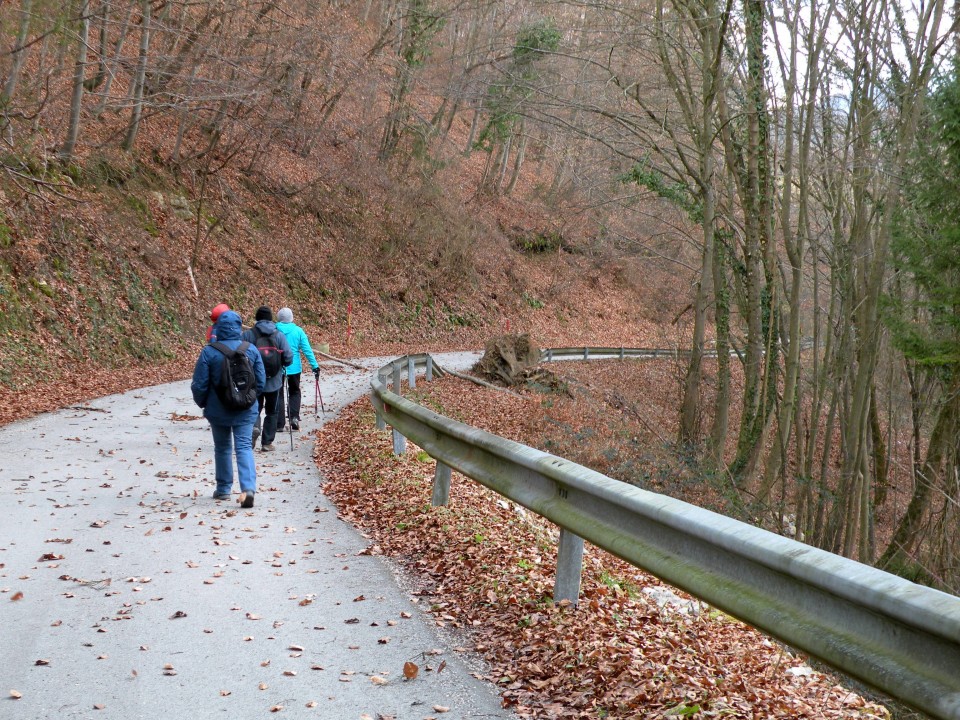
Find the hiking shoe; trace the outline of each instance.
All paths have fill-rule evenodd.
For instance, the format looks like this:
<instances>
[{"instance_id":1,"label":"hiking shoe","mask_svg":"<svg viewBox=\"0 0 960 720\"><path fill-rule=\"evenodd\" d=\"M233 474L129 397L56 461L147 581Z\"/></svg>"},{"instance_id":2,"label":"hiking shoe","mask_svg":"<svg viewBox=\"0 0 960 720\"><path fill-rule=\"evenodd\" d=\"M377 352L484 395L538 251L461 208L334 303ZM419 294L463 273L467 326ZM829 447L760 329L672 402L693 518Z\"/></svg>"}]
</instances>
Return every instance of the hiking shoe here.
<instances>
[{"instance_id":1,"label":"hiking shoe","mask_svg":"<svg viewBox=\"0 0 960 720\"><path fill-rule=\"evenodd\" d=\"M299 431L300 427L298 419L292 419L291 422L291 426L293 431Z\"/></svg>"},{"instance_id":2,"label":"hiking shoe","mask_svg":"<svg viewBox=\"0 0 960 720\"><path fill-rule=\"evenodd\" d=\"M275 450L274 444L270 443L272 444L267 444L262 446L261 449L262 452L271 452Z\"/></svg>"},{"instance_id":3,"label":"hiking shoe","mask_svg":"<svg viewBox=\"0 0 960 720\"><path fill-rule=\"evenodd\" d=\"M255 425L252 432L252 445L256 446L255 445L257 440L261 433L261 428L257 425Z\"/></svg>"},{"instance_id":4,"label":"hiking shoe","mask_svg":"<svg viewBox=\"0 0 960 720\"><path fill-rule=\"evenodd\" d=\"M254 507L254 492L250 491L242 492L238 500L240 504L241 508L248 509Z\"/></svg>"},{"instance_id":5,"label":"hiking shoe","mask_svg":"<svg viewBox=\"0 0 960 720\"><path fill-rule=\"evenodd\" d=\"M214 500L224 500L230 498L230 492L225 492L215 491L212 496Z\"/></svg>"}]
</instances>

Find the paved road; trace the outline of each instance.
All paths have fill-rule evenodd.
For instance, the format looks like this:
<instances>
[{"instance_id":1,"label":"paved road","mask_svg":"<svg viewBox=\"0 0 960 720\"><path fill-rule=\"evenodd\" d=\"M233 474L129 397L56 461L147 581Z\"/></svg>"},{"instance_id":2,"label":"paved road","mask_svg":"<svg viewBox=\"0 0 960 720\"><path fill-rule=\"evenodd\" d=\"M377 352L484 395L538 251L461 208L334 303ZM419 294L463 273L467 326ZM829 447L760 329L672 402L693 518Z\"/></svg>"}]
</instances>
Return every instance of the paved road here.
<instances>
[{"instance_id":1,"label":"paved road","mask_svg":"<svg viewBox=\"0 0 960 720\"><path fill-rule=\"evenodd\" d=\"M474 679L462 658L439 638L430 619L399 586L393 570L383 558L362 554L369 541L342 521L319 490L321 478L312 462L309 435L298 434L291 452L288 435L278 439L279 453L258 456L257 508L241 511L235 501L212 501L212 438L191 399L187 381L121 394L0 428L0 719L77 718L366 718L508 718L492 688ZM321 389L329 411L338 409L368 391L369 375L332 364ZM453 368L469 366L475 355L446 355L440 361ZM407 660L420 666L418 678L405 681L402 668ZM307 417L305 433L323 421ZM313 383L304 382L311 411ZM371 369L381 361L363 361Z\"/></svg>"}]
</instances>

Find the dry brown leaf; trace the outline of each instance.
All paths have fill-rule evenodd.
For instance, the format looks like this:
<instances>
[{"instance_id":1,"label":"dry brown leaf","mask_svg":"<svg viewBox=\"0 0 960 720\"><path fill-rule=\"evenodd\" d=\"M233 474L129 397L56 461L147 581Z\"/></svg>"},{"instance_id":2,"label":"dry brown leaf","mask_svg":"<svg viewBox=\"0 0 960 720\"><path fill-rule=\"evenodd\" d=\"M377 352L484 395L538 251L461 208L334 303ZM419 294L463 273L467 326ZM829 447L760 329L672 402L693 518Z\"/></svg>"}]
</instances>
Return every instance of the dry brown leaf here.
<instances>
[{"instance_id":1,"label":"dry brown leaf","mask_svg":"<svg viewBox=\"0 0 960 720\"><path fill-rule=\"evenodd\" d=\"M389 682L384 678L380 676L375 675L370 678L373 685L385 685Z\"/></svg>"},{"instance_id":2,"label":"dry brown leaf","mask_svg":"<svg viewBox=\"0 0 960 720\"><path fill-rule=\"evenodd\" d=\"M403 674L406 679L411 680L416 679L419 672L419 666L412 662L408 661L404 663L403 670Z\"/></svg>"},{"instance_id":3,"label":"dry brown leaf","mask_svg":"<svg viewBox=\"0 0 960 720\"><path fill-rule=\"evenodd\" d=\"M233 692L229 690L220 690L219 692L220 696L227 697L225 696L230 696Z\"/></svg>"},{"instance_id":4,"label":"dry brown leaf","mask_svg":"<svg viewBox=\"0 0 960 720\"><path fill-rule=\"evenodd\" d=\"M308 708L313 708L317 707L318 703L315 701L309 701L304 705Z\"/></svg>"},{"instance_id":5,"label":"dry brown leaf","mask_svg":"<svg viewBox=\"0 0 960 720\"><path fill-rule=\"evenodd\" d=\"M284 706L280 705L275 705L270 708L270 712L272 713L276 713L281 711L284 710Z\"/></svg>"},{"instance_id":6,"label":"dry brown leaf","mask_svg":"<svg viewBox=\"0 0 960 720\"><path fill-rule=\"evenodd\" d=\"M21 591L17 591L10 597L10 601L12 602L22 600L25 594Z\"/></svg>"},{"instance_id":7,"label":"dry brown leaf","mask_svg":"<svg viewBox=\"0 0 960 720\"><path fill-rule=\"evenodd\" d=\"M268 689L269 686L265 683L261 682L258 686L258 689L262 691Z\"/></svg>"},{"instance_id":8,"label":"dry brown leaf","mask_svg":"<svg viewBox=\"0 0 960 720\"><path fill-rule=\"evenodd\" d=\"M297 675L297 672L294 670L286 670L281 673L285 676L292 677Z\"/></svg>"},{"instance_id":9,"label":"dry brown leaf","mask_svg":"<svg viewBox=\"0 0 960 720\"><path fill-rule=\"evenodd\" d=\"M450 711L450 707L438 705L434 705L432 708L434 712L441 713L445 713Z\"/></svg>"},{"instance_id":10,"label":"dry brown leaf","mask_svg":"<svg viewBox=\"0 0 960 720\"><path fill-rule=\"evenodd\" d=\"M18 691L12 688L9 692L10 697L14 699L20 699L22 698L22 694Z\"/></svg>"}]
</instances>

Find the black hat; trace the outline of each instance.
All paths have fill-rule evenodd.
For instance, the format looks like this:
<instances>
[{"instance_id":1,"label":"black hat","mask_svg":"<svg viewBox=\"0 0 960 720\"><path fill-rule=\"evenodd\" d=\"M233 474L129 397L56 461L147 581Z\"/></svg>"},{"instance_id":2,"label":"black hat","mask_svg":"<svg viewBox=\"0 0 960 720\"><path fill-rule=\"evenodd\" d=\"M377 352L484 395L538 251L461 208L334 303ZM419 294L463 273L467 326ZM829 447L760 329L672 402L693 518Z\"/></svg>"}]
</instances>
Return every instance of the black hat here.
<instances>
[{"instance_id":1,"label":"black hat","mask_svg":"<svg viewBox=\"0 0 960 720\"><path fill-rule=\"evenodd\" d=\"M255 316L256 321L264 320L273 321L273 316L270 306L262 306L257 309Z\"/></svg>"}]
</instances>

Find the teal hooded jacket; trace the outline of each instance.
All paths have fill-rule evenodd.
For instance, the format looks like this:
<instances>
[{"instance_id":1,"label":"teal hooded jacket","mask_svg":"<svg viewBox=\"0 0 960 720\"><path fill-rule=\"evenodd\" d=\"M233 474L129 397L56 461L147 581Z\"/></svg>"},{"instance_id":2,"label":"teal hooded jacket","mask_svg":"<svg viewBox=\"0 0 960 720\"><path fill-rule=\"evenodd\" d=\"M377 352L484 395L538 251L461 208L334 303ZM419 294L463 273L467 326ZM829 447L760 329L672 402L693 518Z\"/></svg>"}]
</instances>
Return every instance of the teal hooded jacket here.
<instances>
[{"instance_id":1,"label":"teal hooded jacket","mask_svg":"<svg viewBox=\"0 0 960 720\"><path fill-rule=\"evenodd\" d=\"M277 322L276 327L284 334L287 339L293 354L293 362L285 368L288 375L294 375L302 372L301 353L307 358L312 369L317 369L319 366L307 336L303 329L294 323L282 322Z\"/></svg>"}]
</instances>

